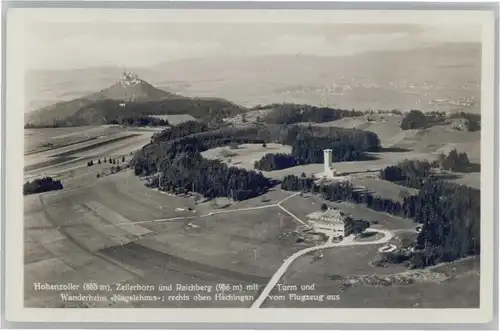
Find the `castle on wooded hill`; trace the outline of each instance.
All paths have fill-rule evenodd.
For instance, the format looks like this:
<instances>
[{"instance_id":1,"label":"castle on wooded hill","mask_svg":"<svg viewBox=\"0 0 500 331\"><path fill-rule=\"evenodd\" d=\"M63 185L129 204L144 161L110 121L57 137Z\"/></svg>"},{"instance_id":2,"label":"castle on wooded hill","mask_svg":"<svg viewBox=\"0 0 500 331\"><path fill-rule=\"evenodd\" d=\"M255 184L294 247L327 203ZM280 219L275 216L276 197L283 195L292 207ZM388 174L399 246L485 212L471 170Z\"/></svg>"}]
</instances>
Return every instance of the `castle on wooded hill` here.
<instances>
[{"instance_id":1,"label":"castle on wooded hill","mask_svg":"<svg viewBox=\"0 0 500 331\"><path fill-rule=\"evenodd\" d=\"M129 86L136 85L141 83L141 81L138 76L138 75L132 72L128 72L124 70L119 81L120 85L125 86Z\"/></svg>"}]
</instances>

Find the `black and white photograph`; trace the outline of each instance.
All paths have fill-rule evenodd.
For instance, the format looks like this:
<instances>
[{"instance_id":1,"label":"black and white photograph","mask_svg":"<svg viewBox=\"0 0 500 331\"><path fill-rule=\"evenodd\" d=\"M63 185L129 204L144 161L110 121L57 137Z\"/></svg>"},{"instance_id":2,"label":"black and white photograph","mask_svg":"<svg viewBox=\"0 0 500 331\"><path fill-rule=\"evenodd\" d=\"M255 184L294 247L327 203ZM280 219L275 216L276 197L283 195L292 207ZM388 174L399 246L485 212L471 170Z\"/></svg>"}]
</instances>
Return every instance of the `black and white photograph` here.
<instances>
[{"instance_id":1,"label":"black and white photograph","mask_svg":"<svg viewBox=\"0 0 500 331\"><path fill-rule=\"evenodd\" d=\"M484 146L485 126L493 136L493 81L483 74L492 65L493 39L484 40L489 26L469 12L446 15L446 11L428 13L365 11L368 19L354 11L249 11L241 15L222 10L157 10L153 13L129 10L69 10L67 15L45 8L47 15L22 15L23 9L11 17L17 28L9 30L19 63L11 72L17 77L15 94L22 102L8 112L23 114L24 138L16 137L24 162L10 167L22 171L22 216L16 221L22 240L18 255L22 260L22 272L11 276L21 283L23 308L159 308L266 308L407 309L411 311L454 308L478 310L492 304L482 291L493 288L493 248L485 252L484 242L493 247L493 203L486 203L482 189L492 195L494 141Z\"/></svg>"}]
</instances>

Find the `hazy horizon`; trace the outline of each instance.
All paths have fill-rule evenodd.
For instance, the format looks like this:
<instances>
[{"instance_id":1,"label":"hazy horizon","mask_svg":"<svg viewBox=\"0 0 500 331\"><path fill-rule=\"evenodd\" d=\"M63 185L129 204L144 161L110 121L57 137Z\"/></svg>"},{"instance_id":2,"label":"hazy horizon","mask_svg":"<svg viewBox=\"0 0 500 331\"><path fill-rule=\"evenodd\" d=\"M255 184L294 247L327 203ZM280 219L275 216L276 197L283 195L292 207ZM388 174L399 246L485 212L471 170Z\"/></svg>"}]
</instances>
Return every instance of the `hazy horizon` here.
<instances>
[{"instance_id":1,"label":"hazy horizon","mask_svg":"<svg viewBox=\"0 0 500 331\"><path fill-rule=\"evenodd\" d=\"M372 51L416 49L430 45L449 42L481 42L481 31L479 26L450 26L403 24L359 24L251 23L141 23L78 23L44 22L28 24L26 28L25 51L25 69L30 70L68 70L107 66L128 67L148 67L167 62L185 59L223 56L240 57L274 55L295 55L343 56Z\"/></svg>"},{"instance_id":2,"label":"hazy horizon","mask_svg":"<svg viewBox=\"0 0 500 331\"><path fill-rule=\"evenodd\" d=\"M481 27L477 25L444 22L431 24L332 23L316 22L301 23L211 22L41 22L33 21L25 26L24 51L24 67L29 77L26 81L26 112L60 101L81 97L98 91L118 81L120 70L130 69L158 88L188 96L220 97L245 106L252 106L263 103L290 102L364 109L368 107L401 109L410 107L431 108L437 105L452 109L479 96ZM439 54L431 54L432 47L437 47ZM477 44L470 50L469 42Z\"/></svg>"}]
</instances>

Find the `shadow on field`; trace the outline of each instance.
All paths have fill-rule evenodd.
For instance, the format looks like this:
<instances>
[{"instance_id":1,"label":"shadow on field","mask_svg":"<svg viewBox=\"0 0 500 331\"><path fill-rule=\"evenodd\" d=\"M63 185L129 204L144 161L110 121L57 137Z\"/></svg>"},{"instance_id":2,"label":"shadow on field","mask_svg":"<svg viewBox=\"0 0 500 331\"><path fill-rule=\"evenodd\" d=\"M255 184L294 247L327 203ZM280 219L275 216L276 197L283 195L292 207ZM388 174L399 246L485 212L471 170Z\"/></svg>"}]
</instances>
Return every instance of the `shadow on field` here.
<instances>
[{"instance_id":1,"label":"shadow on field","mask_svg":"<svg viewBox=\"0 0 500 331\"><path fill-rule=\"evenodd\" d=\"M441 180L453 180L457 179L462 178L462 176L455 174L437 174L439 175L435 175L435 177Z\"/></svg>"},{"instance_id":2,"label":"shadow on field","mask_svg":"<svg viewBox=\"0 0 500 331\"><path fill-rule=\"evenodd\" d=\"M465 169L460 169L461 171L459 172L470 173L479 173L481 170L481 165L477 163L471 163L466 167L463 168Z\"/></svg>"},{"instance_id":3,"label":"shadow on field","mask_svg":"<svg viewBox=\"0 0 500 331\"><path fill-rule=\"evenodd\" d=\"M25 172L35 170L46 167L54 165L72 160L76 159L76 157L64 156L63 157L59 157L50 159L46 161L41 162L27 166L23 167Z\"/></svg>"},{"instance_id":4,"label":"shadow on field","mask_svg":"<svg viewBox=\"0 0 500 331\"><path fill-rule=\"evenodd\" d=\"M269 278L221 268L189 260L155 250L133 242L120 246L114 246L99 251L108 257L125 264L147 272L160 272L171 271L175 273L181 273L192 276L204 278L209 275L247 283L255 283L266 284Z\"/></svg>"},{"instance_id":5,"label":"shadow on field","mask_svg":"<svg viewBox=\"0 0 500 331\"><path fill-rule=\"evenodd\" d=\"M399 153L410 152L413 150L404 148L396 147L381 147L379 150L379 152L384 153L388 153L390 152L395 153Z\"/></svg>"},{"instance_id":6,"label":"shadow on field","mask_svg":"<svg viewBox=\"0 0 500 331\"><path fill-rule=\"evenodd\" d=\"M355 159L355 161L372 161L379 160L381 159L377 156L372 154L364 153Z\"/></svg>"}]
</instances>

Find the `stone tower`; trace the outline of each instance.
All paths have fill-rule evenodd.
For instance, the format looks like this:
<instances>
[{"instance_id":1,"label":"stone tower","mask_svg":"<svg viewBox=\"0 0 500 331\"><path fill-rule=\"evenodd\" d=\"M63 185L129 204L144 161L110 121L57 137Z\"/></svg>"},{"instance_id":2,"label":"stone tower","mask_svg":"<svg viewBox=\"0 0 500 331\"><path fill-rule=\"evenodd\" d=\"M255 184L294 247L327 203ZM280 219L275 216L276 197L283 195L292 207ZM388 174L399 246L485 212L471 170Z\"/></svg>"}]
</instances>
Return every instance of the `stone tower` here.
<instances>
[{"instance_id":1,"label":"stone tower","mask_svg":"<svg viewBox=\"0 0 500 331\"><path fill-rule=\"evenodd\" d=\"M324 152L324 171L325 175L328 174L334 174L332 170L333 170L332 167L333 162L332 157L332 150L330 149L325 149Z\"/></svg>"}]
</instances>

